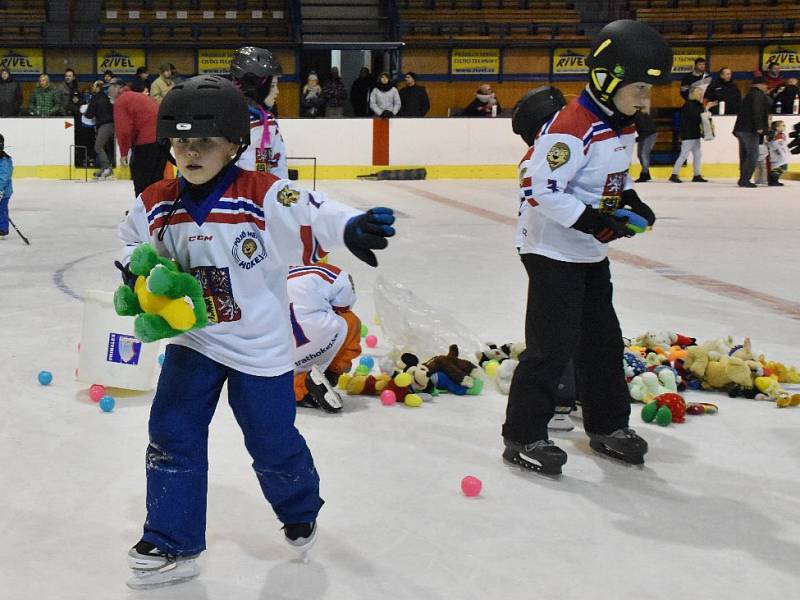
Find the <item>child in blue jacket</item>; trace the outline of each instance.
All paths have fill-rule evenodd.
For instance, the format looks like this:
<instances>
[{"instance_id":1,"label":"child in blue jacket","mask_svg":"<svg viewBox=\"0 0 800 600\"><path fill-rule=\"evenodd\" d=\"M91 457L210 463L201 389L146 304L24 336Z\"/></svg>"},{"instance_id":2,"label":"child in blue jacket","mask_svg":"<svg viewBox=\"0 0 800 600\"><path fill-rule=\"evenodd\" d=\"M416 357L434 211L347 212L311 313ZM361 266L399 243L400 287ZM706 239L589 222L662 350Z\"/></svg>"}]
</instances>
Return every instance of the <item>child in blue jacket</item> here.
<instances>
[{"instance_id":1,"label":"child in blue jacket","mask_svg":"<svg viewBox=\"0 0 800 600\"><path fill-rule=\"evenodd\" d=\"M12 183L13 163L11 158L4 150L4 138L0 133L0 240L5 239L8 235L9 228L8 213L8 206L10 198L13 192Z\"/></svg>"}]
</instances>

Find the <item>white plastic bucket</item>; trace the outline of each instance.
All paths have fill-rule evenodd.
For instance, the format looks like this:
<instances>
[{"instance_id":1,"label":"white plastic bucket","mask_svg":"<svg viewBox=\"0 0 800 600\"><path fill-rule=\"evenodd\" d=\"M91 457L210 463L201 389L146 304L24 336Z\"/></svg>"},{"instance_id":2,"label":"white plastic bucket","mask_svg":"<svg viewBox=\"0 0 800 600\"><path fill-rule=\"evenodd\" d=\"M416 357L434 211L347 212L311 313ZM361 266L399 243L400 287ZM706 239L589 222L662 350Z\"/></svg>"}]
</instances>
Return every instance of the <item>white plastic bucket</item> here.
<instances>
[{"instance_id":1,"label":"white plastic bucket","mask_svg":"<svg viewBox=\"0 0 800 600\"><path fill-rule=\"evenodd\" d=\"M83 296L84 303L83 322L77 380L90 384L101 384L105 386L133 390L153 390L154 376L160 348L160 343L143 343L134 337L134 318L117 316L113 303L113 294L105 291L87 290Z\"/></svg>"}]
</instances>

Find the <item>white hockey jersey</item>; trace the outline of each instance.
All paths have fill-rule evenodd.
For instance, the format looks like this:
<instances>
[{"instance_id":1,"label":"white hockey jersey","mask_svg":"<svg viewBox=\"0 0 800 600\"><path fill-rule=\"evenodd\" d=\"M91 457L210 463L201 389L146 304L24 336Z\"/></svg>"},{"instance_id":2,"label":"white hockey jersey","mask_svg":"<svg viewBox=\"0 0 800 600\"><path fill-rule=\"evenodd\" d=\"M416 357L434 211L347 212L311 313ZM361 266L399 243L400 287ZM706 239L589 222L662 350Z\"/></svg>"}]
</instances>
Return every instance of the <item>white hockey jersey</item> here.
<instances>
[{"instance_id":1,"label":"white hockey jersey","mask_svg":"<svg viewBox=\"0 0 800 600\"><path fill-rule=\"evenodd\" d=\"M209 317L209 326L171 338L171 342L192 348L220 363L245 373L261 376L277 376L292 369L294 348L286 280L289 264L296 263L299 226L309 226L329 246L342 245L345 223L359 211L329 199L322 193L312 193L294 188L290 181L232 167L205 201L197 205L187 197L181 197L183 179L163 180L148 187L138 198L119 228L119 236L126 245L122 258L126 264L137 244L150 243L161 256L175 259L184 271L192 274L201 284ZM157 238L163 226L163 240Z\"/></svg>"},{"instance_id":2,"label":"white hockey jersey","mask_svg":"<svg viewBox=\"0 0 800 600\"><path fill-rule=\"evenodd\" d=\"M333 265L319 263L308 265L290 267L287 280L290 309L295 345L294 364L295 370L301 372L310 370L312 365L316 364L324 371L341 347L347 335L347 322L335 312L350 308L355 304L356 295L352 279L348 273Z\"/></svg>"},{"instance_id":3,"label":"white hockey jersey","mask_svg":"<svg viewBox=\"0 0 800 600\"><path fill-rule=\"evenodd\" d=\"M280 179L288 179L288 169L285 144L276 119L272 114L261 107L250 104L250 144L237 162L237 166L248 171L268 172Z\"/></svg>"},{"instance_id":4,"label":"white hockey jersey","mask_svg":"<svg viewBox=\"0 0 800 600\"><path fill-rule=\"evenodd\" d=\"M521 253L539 254L556 260L580 263L599 262L606 258L609 247L589 235L571 228L587 205L606 212L613 212L619 205L622 192L632 187L628 174L636 136L633 124L616 133L602 118L600 110L585 94L570 102L543 126L533 146L524 157L519 166L520 192L520 210L515 244Z\"/></svg>"},{"instance_id":5,"label":"white hockey jersey","mask_svg":"<svg viewBox=\"0 0 800 600\"><path fill-rule=\"evenodd\" d=\"M776 133L773 139L769 141L767 145L768 147L770 168L774 168L789 164L790 152L787 143L787 138L785 133Z\"/></svg>"}]
</instances>

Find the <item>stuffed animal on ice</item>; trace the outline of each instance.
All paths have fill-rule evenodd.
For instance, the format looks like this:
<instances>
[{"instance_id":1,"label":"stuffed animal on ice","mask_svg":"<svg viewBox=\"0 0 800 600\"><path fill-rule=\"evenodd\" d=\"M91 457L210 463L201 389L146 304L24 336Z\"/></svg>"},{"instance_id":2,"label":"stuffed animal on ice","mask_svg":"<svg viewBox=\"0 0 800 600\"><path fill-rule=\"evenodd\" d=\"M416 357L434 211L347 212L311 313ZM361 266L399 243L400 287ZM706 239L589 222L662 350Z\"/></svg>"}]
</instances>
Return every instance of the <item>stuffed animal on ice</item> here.
<instances>
[{"instance_id":1,"label":"stuffed animal on ice","mask_svg":"<svg viewBox=\"0 0 800 600\"><path fill-rule=\"evenodd\" d=\"M657 373L648 371L636 376L630 381L628 385L631 398L640 402L647 404L653 402L658 396L668 393L672 393L677 394L677 383L675 373L669 369L663 369Z\"/></svg>"},{"instance_id":2,"label":"stuffed animal on ice","mask_svg":"<svg viewBox=\"0 0 800 600\"><path fill-rule=\"evenodd\" d=\"M459 350L457 345L453 344L449 348L448 355L443 355L435 356L423 363L431 377L434 373L443 372L453 382L465 388L472 388L479 373L478 366L467 360L458 357Z\"/></svg>"},{"instance_id":3,"label":"stuffed animal on ice","mask_svg":"<svg viewBox=\"0 0 800 600\"><path fill-rule=\"evenodd\" d=\"M767 360L764 355L760 355L758 359L763 366L765 375L769 374L777 377L778 383L783 383L796 384L800 383L800 371L796 368L792 366L787 366L780 362Z\"/></svg>"},{"instance_id":4,"label":"stuffed animal on ice","mask_svg":"<svg viewBox=\"0 0 800 600\"><path fill-rule=\"evenodd\" d=\"M780 408L791 407L800 405L800 394L791 394L781 387L779 383L771 377L763 377L756 377L754 384L759 392L769 399L776 402L776 406Z\"/></svg>"},{"instance_id":5,"label":"stuffed animal on ice","mask_svg":"<svg viewBox=\"0 0 800 600\"><path fill-rule=\"evenodd\" d=\"M475 353L476 358L480 367L485 368L487 363L494 361L500 364L511 356L510 355L511 349L509 344L505 344L498 347L495 343L487 343L482 346L480 351Z\"/></svg>"},{"instance_id":6,"label":"stuffed animal on ice","mask_svg":"<svg viewBox=\"0 0 800 600\"><path fill-rule=\"evenodd\" d=\"M502 362L496 371L495 380L496 384L500 392L507 395L509 393L512 377L520 361L516 359L508 359Z\"/></svg>"},{"instance_id":7,"label":"stuffed animal on ice","mask_svg":"<svg viewBox=\"0 0 800 600\"><path fill-rule=\"evenodd\" d=\"M683 361L685 369L699 380L703 389L720 390L746 395L748 391L753 389L753 375L762 372L763 368L757 361L745 360L735 356L728 356L730 346L725 352L717 341L699 346L692 346L686 349L688 353Z\"/></svg>"},{"instance_id":8,"label":"stuffed animal on ice","mask_svg":"<svg viewBox=\"0 0 800 600\"><path fill-rule=\"evenodd\" d=\"M658 332L652 331L648 331L633 340L633 345L644 348L646 352L651 351L661 354L666 352L673 346L677 346L684 348L695 344L697 339L677 333L665 331Z\"/></svg>"},{"instance_id":9,"label":"stuffed animal on ice","mask_svg":"<svg viewBox=\"0 0 800 600\"><path fill-rule=\"evenodd\" d=\"M137 338L144 342L150 342L175 336L207 325L208 317L200 283L192 275L182 272L176 263L158 255L154 248L148 244L141 244L133 252L128 270L136 277L133 289L124 284L117 289L114 296L114 304L117 314L121 316L135 316L134 331Z\"/></svg>"}]
</instances>

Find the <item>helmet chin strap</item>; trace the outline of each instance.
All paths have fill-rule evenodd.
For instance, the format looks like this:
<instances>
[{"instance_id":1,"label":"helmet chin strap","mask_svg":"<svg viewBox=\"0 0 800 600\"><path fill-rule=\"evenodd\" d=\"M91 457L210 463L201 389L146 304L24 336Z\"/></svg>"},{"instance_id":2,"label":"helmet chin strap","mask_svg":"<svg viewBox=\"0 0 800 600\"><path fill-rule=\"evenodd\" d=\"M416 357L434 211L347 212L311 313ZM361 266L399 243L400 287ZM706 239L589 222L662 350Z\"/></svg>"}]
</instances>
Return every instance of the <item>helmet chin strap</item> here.
<instances>
[{"instance_id":1,"label":"helmet chin strap","mask_svg":"<svg viewBox=\"0 0 800 600\"><path fill-rule=\"evenodd\" d=\"M592 100L604 114L608 123L616 130L618 130L634 122L635 115L627 115L619 111L613 101L613 94L609 96L607 102L603 102L598 99L592 88L591 84L587 84L585 90Z\"/></svg>"}]
</instances>

